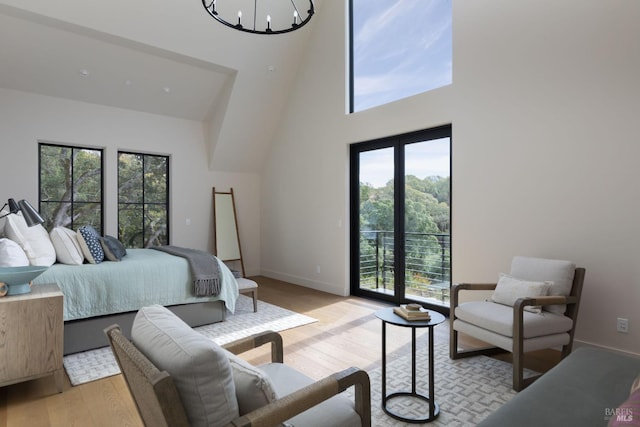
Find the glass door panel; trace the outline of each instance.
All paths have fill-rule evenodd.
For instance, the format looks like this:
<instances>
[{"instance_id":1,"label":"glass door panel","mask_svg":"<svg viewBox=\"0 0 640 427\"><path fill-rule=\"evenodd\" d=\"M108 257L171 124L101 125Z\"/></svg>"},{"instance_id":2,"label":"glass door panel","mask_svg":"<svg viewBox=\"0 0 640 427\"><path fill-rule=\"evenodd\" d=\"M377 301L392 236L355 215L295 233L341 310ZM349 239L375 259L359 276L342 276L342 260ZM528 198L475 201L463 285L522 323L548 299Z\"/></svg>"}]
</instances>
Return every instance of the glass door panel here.
<instances>
[{"instance_id":1,"label":"glass door panel","mask_svg":"<svg viewBox=\"0 0 640 427\"><path fill-rule=\"evenodd\" d=\"M405 299L449 307L450 267L450 137L404 144L404 180L405 184L404 199L404 252L405 256L404 285Z\"/></svg>"},{"instance_id":2,"label":"glass door panel","mask_svg":"<svg viewBox=\"0 0 640 427\"><path fill-rule=\"evenodd\" d=\"M450 281L450 172L451 126L437 128L351 145L351 229L351 289L353 294L371 297L398 303L415 301L442 311L448 310Z\"/></svg>"},{"instance_id":3,"label":"glass door panel","mask_svg":"<svg viewBox=\"0 0 640 427\"><path fill-rule=\"evenodd\" d=\"M394 208L395 202L394 179L394 147L388 147L359 153L359 240L360 247L359 266L359 288L387 295L395 295L394 264Z\"/></svg>"}]
</instances>

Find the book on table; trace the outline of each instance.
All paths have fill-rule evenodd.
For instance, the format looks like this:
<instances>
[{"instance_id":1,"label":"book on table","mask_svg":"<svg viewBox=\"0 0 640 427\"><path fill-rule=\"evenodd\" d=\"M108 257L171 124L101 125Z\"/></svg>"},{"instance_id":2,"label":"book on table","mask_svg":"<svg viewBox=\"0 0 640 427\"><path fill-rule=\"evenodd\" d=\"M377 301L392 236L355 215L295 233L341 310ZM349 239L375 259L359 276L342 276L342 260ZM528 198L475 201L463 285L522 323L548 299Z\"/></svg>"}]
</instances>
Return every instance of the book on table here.
<instances>
[{"instance_id":1,"label":"book on table","mask_svg":"<svg viewBox=\"0 0 640 427\"><path fill-rule=\"evenodd\" d=\"M425 309L421 307L416 308L414 305L409 308L408 309L406 304L404 304L394 308L394 313L402 317L406 320L430 320L430 316L429 312Z\"/></svg>"}]
</instances>

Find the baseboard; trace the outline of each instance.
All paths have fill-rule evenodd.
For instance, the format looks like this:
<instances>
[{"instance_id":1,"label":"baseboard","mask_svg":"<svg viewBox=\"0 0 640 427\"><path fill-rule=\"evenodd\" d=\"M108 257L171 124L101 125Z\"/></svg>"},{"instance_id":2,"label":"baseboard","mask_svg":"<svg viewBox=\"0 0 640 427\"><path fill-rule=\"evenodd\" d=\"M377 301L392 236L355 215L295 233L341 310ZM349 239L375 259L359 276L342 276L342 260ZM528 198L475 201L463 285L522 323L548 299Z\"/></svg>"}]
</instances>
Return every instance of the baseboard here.
<instances>
[{"instance_id":1,"label":"baseboard","mask_svg":"<svg viewBox=\"0 0 640 427\"><path fill-rule=\"evenodd\" d=\"M581 347L586 347L597 348L614 352L623 355L636 358L640 358L640 354L632 352L611 347L597 344L589 342L576 340L574 339L573 349Z\"/></svg>"},{"instance_id":2,"label":"baseboard","mask_svg":"<svg viewBox=\"0 0 640 427\"><path fill-rule=\"evenodd\" d=\"M348 296L349 294L348 290L342 288L338 285L331 283L324 282L313 280L307 278L284 273L276 271L263 269L260 275L270 278L283 281L308 288L341 296Z\"/></svg>"}]
</instances>

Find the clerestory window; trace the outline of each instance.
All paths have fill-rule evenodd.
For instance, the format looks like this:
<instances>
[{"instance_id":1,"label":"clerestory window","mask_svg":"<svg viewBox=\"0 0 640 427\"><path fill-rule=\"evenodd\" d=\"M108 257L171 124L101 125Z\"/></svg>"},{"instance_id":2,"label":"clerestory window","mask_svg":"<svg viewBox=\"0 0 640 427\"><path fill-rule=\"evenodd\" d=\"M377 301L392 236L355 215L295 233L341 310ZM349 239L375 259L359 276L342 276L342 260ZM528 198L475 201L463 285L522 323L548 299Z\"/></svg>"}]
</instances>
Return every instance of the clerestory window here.
<instances>
[{"instance_id":1,"label":"clerestory window","mask_svg":"<svg viewBox=\"0 0 640 427\"><path fill-rule=\"evenodd\" d=\"M452 83L452 0L350 0L350 89L349 108L351 113L364 110L448 85Z\"/></svg>"}]
</instances>

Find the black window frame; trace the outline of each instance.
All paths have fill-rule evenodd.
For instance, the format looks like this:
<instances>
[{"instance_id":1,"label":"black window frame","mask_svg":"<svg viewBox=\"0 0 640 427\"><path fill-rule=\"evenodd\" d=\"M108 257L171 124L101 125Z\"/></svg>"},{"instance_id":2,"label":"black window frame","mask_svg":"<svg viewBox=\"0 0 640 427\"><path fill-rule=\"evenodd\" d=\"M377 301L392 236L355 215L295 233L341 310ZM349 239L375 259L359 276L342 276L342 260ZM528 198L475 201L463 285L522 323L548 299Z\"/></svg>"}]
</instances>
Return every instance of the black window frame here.
<instances>
[{"instance_id":1,"label":"black window frame","mask_svg":"<svg viewBox=\"0 0 640 427\"><path fill-rule=\"evenodd\" d=\"M45 218L45 226L49 226L48 229L60 224L52 224L45 213L48 210L44 207L51 203L58 203L69 202L71 211L69 216L71 223L63 225L67 228L77 230L80 226L89 225L97 229L101 236L104 232L104 191L105 181L104 177L105 163L104 148L59 143L47 142L43 141L38 143L38 208ZM73 197L74 191L73 192L74 182L71 178L71 200L50 200L52 199L43 200L42 177L42 147L57 147L71 150L72 158L74 150L86 150L100 152L100 199L89 203L98 203L100 206L100 225L92 224L82 220L82 217L75 218L75 205L89 202L85 201L75 201ZM71 168L72 168L71 177L73 177L73 172L74 164L72 161Z\"/></svg>"},{"instance_id":2,"label":"black window frame","mask_svg":"<svg viewBox=\"0 0 640 427\"><path fill-rule=\"evenodd\" d=\"M453 234L452 216L453 202L452 185L453 179L452 166L453 156L452 149L453 145L452 124L447 124L431 128L350 144L350 165L349 178L350 230L349 228L350 244L349 252L350 256L350 291L351 295L375 299L390 302L396 304L411 302L406 299L404 290L405 252L404 244L405 226L405 177L404 150L406 145L427 140L432 140L442 138L449 138L450 147L449 170L451 171L449 184L450 208L449 235ZM365 290L360 287L360 243L360 182L359 153L380 149L393 147L394 151L394 207L394 245L399 256L394 273L396 283L402 283L403 288L399 295L386 295ZM447 307L428 304L429 308L447 315L449 311ZM449 277L451 277L453 260L451 256L449 267ZM453 254L453 246L451 242L450 253Z\"/></svg>"},{"instance_id":3,"label":"black window frame","mask_svg":"<svg viewBox=\"0 0 640 427\"><path fill-rule=\"evenodd\" d=\"M117 160L118 164L117 171L118 190L117 199L118 227L118 239L124 243L125 241L124 236L121 235L121 205L141 205L144 213L146 205L161 205L165 207L166 213L166 241L164 244L169 245L171 240L170 225L170 218L171 212L170 207L171 203L170 198L170 181L171 159L171 155L123 150L118 150L117 155ZM166 159L166 174L165 197L165 203L150 202L146 202L144 195L145 192L144 177L143 173L142 192L142 202L121 202L120 197L120 190L121 186L120 179L120 154L137 156L141 156L143 160L143 171L145 160L150 157L161 158ZM142 242L146 241L146 235L145 216L143 213Z\"/></svg>"}]
</instances>

